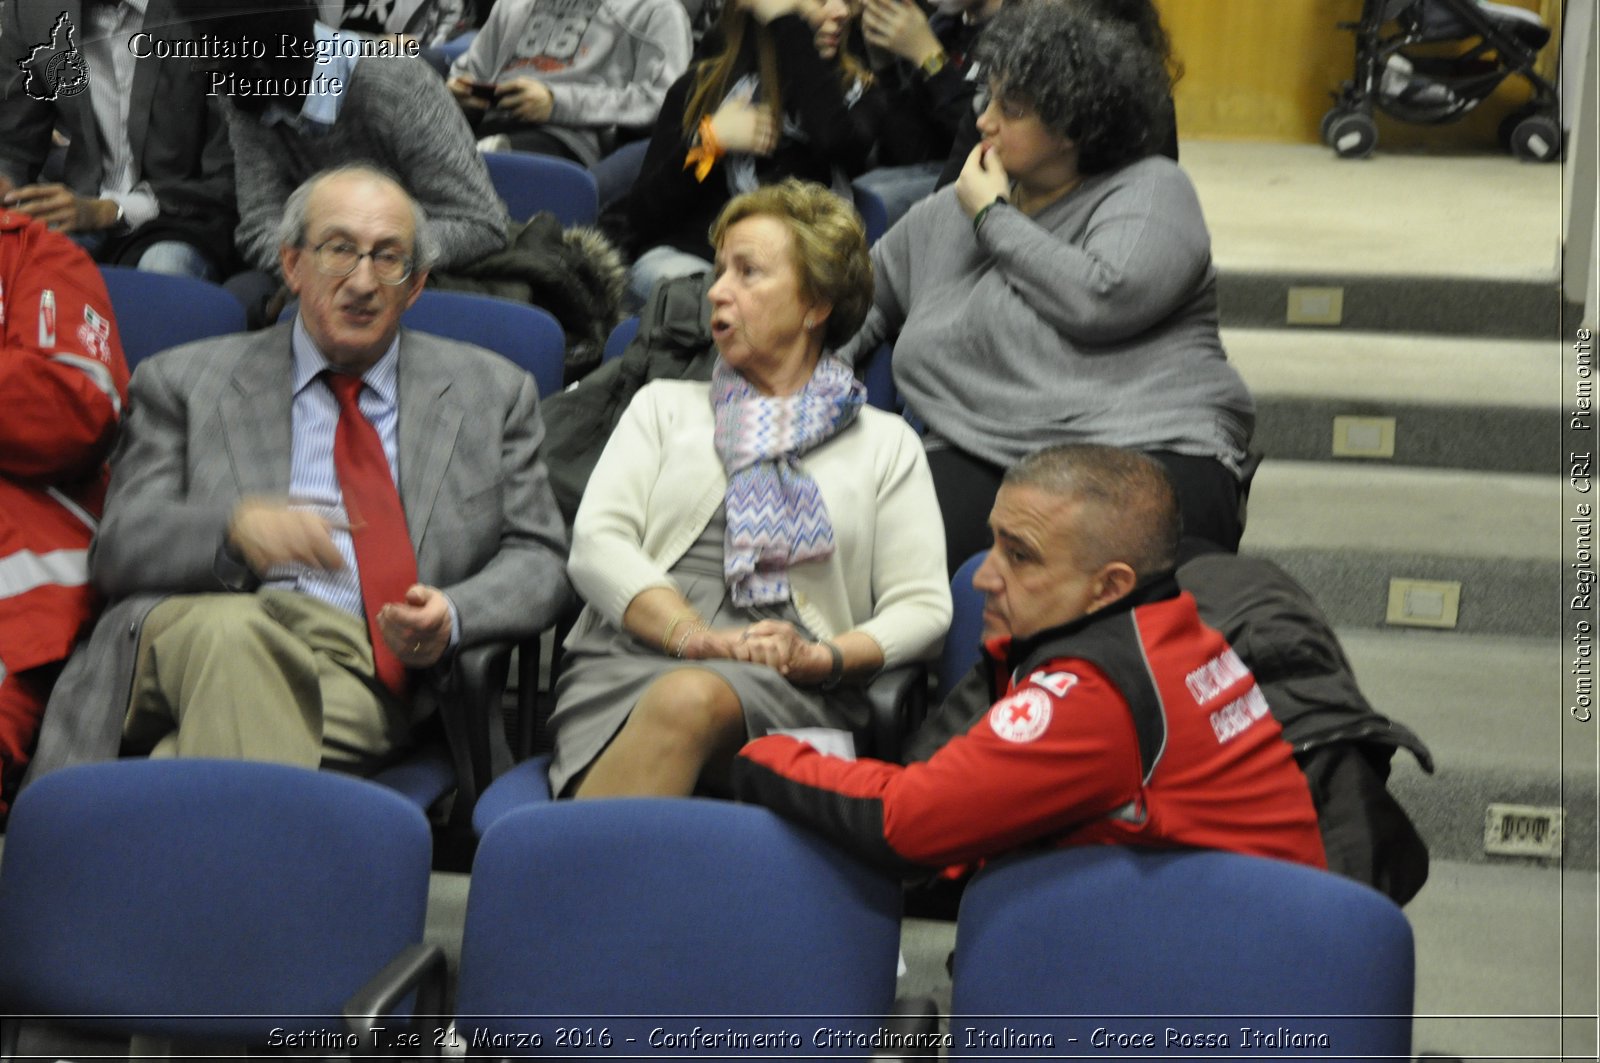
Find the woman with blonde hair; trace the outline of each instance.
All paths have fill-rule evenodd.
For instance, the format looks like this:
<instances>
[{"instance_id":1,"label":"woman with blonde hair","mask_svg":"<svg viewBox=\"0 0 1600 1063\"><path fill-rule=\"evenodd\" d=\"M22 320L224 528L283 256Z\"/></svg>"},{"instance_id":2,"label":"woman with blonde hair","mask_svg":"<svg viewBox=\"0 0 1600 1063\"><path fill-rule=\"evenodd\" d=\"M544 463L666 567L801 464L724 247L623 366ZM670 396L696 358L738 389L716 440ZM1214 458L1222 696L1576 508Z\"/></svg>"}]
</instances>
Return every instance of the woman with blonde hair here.
<instances>
[{"instance_id":1,"label":"woman with blonde hair","mask_svg":"<svg viewBox=\"0 0 1600 1063\"><path fill-rule=\"evenodd\" d=\"M869 407L849 367L825 351L856 331L871 304L872 276L863 230L850 204L820 186L789 180L734 198L712 227L717 279L710 289L711 330L719 355L711 382L657 381L640 390L617 426L597 465L575 519L568 573L587 605L571 636L550 725L554 738L551 791L579 797L690 794L699 783L714 786L746 738L794 727L860 728L870 712L861 683L882 668L922 658L936 649L951 616L939 512L921 443L902 419Z\"/></svg>"}]
</instances>

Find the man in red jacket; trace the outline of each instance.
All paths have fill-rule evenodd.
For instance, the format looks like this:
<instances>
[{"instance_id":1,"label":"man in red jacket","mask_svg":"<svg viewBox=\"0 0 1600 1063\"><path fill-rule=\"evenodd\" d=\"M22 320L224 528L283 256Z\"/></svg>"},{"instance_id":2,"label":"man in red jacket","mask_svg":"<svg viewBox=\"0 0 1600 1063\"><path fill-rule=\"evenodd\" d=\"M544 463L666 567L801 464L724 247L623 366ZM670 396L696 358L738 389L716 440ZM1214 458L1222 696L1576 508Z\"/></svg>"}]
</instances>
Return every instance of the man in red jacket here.
<instances>
[{"instance_id":1,"label":"man in red jacket","mask_svg":"<svg viewBox=\"0 0 1600 1063\"><path fill-rule=\"evenodd\" d=\"M106 289L94 262L76 244L25 215L0 210L0 449L0 816L4 816L27 761L54 677L96 608L87 581L86 555L107 485L106 456L112 446L126 395L128 372Z\"/></svg>"},{"instance_id":2,"label":"man in red jacket","mask_svg":"<svg viewBox=\"0 0 1600 1063\"><path fill-rule=\"evenodd\" d=\"M869 863L905 875L944 869L947 873L1027 845L1117 844L1211 848L1327 866L1308 786L1253 677L1220 634L1202 624L1191 596L1179 589L1172 575L1180 527L1173 489L1159 463L1133 452L1098 446L1062 446L1034 454L1008 472L989 517L995 543L973 582L986 598L983 620L984 659L914 738L909 766L828 757L792 737L768 736L745 745L735 766L734 792L820 830Z\"/></svg>"}]
</instances>

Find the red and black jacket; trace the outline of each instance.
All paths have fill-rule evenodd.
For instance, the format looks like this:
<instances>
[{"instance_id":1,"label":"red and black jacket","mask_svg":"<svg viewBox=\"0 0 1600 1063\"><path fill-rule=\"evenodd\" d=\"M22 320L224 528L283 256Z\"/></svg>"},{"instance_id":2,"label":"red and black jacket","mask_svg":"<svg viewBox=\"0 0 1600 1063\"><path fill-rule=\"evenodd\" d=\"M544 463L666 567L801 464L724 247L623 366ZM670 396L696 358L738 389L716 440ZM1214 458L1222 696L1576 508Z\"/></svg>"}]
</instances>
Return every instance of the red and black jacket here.
<instances>
[{"instance_id":1,"label":"red and black jacket","mask_svg":"<svg viewBox=\"0 0 1600 1063\"><path fill-rule=\"evenodd\" d=\"M1019 642L998 639L985 647L985 659L932 718L912 746L923 754L907 766L827 757L794 738L770 735L747 744L734 765L735 794L813 827L875 866L907 874L969 865L1026 845L1123 844L1213 848L1326 866L1308 786L1252 676L1219 633L1201 623L1193 601L1167 574L1104 610Z\"/></svg>"}]
</instances>

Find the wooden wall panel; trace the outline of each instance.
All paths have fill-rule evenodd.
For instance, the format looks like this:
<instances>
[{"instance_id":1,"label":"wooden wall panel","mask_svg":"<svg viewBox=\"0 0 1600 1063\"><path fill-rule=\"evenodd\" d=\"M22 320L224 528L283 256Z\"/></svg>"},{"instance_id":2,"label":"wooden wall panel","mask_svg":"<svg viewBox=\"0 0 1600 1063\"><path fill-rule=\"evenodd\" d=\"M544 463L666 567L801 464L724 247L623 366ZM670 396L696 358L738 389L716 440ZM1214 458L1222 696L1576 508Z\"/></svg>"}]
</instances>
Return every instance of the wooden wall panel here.
<instances>
[{"instance_id":1,"label":"wooden wall panel","mask_svg":"<svg viewBox=\"0 0 1600 1063\"><path fill-rule=\"evenodd\" d=\"M1155 0L1185 73L1175 90L1181 136L1317 143L1320 120L1331 104L1331 93L1353 74L1353 34L1336 28L1338 22L1358 19L1362 0ZM1492 146L1499 118L1529 96L1521 79L1511 79L1460 123L1438 127L1409 126L1380 117L1380 145L1448 148ZM1554 76L1562 0L1499 0L1539 12L1556 32L1540 59L1540 73Z\"/></svg>"}]
</instances>

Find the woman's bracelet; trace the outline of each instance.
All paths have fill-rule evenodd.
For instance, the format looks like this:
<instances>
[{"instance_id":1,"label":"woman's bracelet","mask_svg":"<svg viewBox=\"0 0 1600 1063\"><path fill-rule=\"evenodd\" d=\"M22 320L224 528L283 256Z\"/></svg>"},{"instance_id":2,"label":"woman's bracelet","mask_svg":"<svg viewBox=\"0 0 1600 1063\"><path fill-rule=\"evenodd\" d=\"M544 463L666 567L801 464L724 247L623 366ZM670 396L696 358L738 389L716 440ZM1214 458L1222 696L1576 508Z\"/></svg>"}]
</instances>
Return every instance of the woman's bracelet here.
<instances>
[{"instance_id":1,"label":"woman's bracelet","mask_svg":"<svg viewBox=\"0 0 1600 1063\"><path fill-rule=\"evenodd\" d=\"M1008 200L1003 196L997 196L993 201L985 205L978 210L973 217L972 222L974 233L977 233L986 216L995 206L1008 203Z\"/></svg>"},{"instance_id":2,"label":"woman's bracelet","mask_svg":"<svg viewBox=\"0 0 1600 1063\"><path fill-rule=\"evenodd\" d=\"M691 608L680 611L671 620L667 626L659 642L664 650L671 644L672 634L679 624L696 617L696 611Z\"/></svg>"},{"instance_id":3,"label":"woman's bracelet","mask_svg":"<svg viewBox=\"0 0 1600 1063\"><path fill-rule=\"evenodd\" d=\"M836 688L843 679L844 667L844 660L842 652L838 646L832 641L824 641L819 644L829 651L831 659L830 675L819 684L819 689L826 691Z\"/></svg>"},{"instance_id":4,"label":"woman's bracelet","mask_svg":"<svg viewBox=\"0 0 1600 1063\"><path fill-rule=\"evenodd\" d=\"M687 628L672 651L672 656L681 660L687 645L695 634L708 630L711 626L703 620L696 620Z\"/></svg>"}]
</instances>

